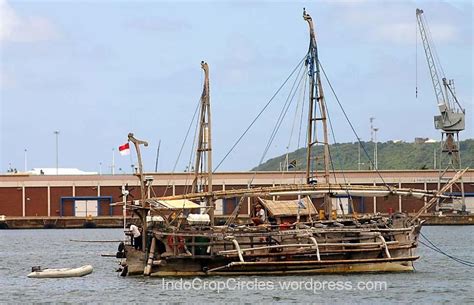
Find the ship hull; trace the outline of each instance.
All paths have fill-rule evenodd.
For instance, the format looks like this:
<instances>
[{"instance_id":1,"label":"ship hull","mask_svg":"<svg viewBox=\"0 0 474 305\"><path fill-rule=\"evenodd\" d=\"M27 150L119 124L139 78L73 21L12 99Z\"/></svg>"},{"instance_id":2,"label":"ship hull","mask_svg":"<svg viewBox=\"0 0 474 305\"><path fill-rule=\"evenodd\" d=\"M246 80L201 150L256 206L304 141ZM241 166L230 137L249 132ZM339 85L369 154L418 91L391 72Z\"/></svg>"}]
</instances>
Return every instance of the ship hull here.
<instances>
[{"instance_id":1,"label":"ship hull","mask_svg":"<svg viewBox=\"0 0 474 305\"><path fill-rule=\"evenodd\" d=\"M354 228L342 229L317 229L313 235L307 236L307 231L298 230L260 233L232 233L232 238L220 238L215 234L192 235L183 231L173 233L157 231L151 236L155 239L144 252L138 251L129 246L125 247L127 275L145 275L161 277L176 276L192 276L277 275L322 274L380 272L409 272L414 270L413 262L419 258L415 253L418 237L421 227L421 223L416 226L387 229L358 230ZM162 243L163 252L158 250L156 243ZM195 241L206 238L206 244ZM269 239L278 244L268 244ZM208 252L198 252L204 249L208 249Z\"/></svg>"},{"instance_id":2,"label":"ship hull","mask_svg":"<svg viewBox=\"0 0 474 305\"><path fill-rule=\"evenodd\" d=\"M226 276L249 275L291 275L314 274L334 274L357 273L407 272L414 271L414 261L418 259L418 256L410 256L408 257L360 259L349 260L293 261L257 262L234 262L214 261L211 265L208 259L198 259L186 258L162 262L149 275L153 277L175 277L198 276ZM142 253L133 250L129 252L127 261L128 269L128 275L143 275L145 264L145 260ZM206 266L217 266L219 263L224 265L210 269Z\"/></svg>"},{"instance_id":3,"label":"ship hull","mask_svg":"<svg viewBox=\"0 0 474 305\"><path fill-rule=\"evenodd\" d=\"M246 275L253 276L257 275L262 276L275 275L284 276L282 275L327 274L367 273L398 272L409 272L414 271L413 261L419 257L412 257L399 260L391 261L376 261L368 263L357 262L337 263L322 263L317 265L310 263L296 266L287 263L283 266L265 265L261 265L257 267L252 267L247 265L230 269L211 272L195 271L182 271L162 270L150 274L150 276L159 277L164 277L207 276L241 276Z\"/></svg>"}]
</instances>

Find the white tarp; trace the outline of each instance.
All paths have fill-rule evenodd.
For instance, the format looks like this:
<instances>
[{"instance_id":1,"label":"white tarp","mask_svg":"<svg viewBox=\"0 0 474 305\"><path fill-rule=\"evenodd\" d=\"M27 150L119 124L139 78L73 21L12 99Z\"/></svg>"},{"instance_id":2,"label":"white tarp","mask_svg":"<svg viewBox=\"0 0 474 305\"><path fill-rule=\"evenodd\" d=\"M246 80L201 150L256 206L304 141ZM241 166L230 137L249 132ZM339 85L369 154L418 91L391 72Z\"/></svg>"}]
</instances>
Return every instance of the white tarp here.
<instances>
[{"instance_id":1,"label":"white tarp","mask_svg":"<svg viewBox=\"0 0 474 305\"><path fill-rule=\"evenodd\" d=\"M181 199L177 200L158 200L157 203L166 208L171 209L191 209L200 208L202 207L198 204L197 204L192 201L185 199Z\"/></svg>"},{"instance_id":2,"label":"white tarp","mask_svg":"<svg viewBox=\"0 0 474 305\"><path fill-rule=\"evenodd\" d=\"M332 210L337 210L337 215L343 215L348 214L349 208L349 198L345 197L335 197L337 198L332 198ZM341 208L342 205L342 210Z\"/></svg>"}]
</instances>

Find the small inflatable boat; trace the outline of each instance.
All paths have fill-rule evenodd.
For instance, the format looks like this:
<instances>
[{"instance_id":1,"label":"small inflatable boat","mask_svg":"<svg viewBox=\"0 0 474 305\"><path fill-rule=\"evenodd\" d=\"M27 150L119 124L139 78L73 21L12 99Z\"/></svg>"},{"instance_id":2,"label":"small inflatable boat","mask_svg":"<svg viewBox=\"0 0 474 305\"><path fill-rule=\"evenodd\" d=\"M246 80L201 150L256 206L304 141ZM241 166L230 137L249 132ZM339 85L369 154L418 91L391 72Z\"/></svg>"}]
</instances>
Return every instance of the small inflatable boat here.
<instances>
[{"instance_id":1,"label":"small inflatable boat","mask_svg":"<svg viewBox=\"0 0 474 305\"><path fill-rule=\"evenodd\" d=\"M93 267L90 265L86 265L81 267L75 268L48 269L41 270L41 268L36 267L32 269L32 272L27 276L30 278L60 278L75 277L79 277L84 276L93 272Z\"/></svg>"}]
</instances>

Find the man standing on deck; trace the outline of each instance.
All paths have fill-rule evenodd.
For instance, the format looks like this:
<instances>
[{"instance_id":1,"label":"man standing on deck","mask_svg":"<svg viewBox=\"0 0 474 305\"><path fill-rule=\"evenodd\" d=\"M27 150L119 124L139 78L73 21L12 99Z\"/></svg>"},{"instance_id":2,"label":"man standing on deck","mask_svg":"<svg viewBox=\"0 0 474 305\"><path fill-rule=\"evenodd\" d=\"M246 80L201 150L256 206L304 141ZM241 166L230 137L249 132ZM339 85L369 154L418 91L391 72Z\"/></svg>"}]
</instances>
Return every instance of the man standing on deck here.
<instances>
[{"instance_id":1,"label":"man standing on deck","mask_svg":"<svg viewBox=\"0 0 474 305\"><path fill-rule=\"evenodd\" d=\"M132 224L129 228L133 239L133 245L136 250L142 250L142 240L140 230L136 225Z\"/></svg>"}]
</instances>

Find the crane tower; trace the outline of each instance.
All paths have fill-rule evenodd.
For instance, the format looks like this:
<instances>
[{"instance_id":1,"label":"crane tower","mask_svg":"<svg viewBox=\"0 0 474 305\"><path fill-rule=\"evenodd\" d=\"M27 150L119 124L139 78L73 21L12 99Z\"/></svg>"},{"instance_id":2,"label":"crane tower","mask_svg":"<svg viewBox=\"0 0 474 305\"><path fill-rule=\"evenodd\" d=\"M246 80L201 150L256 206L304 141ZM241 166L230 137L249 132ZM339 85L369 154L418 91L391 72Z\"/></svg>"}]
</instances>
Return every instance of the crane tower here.
<instances>
[{"instance_id":1,"label":"crane tower","mask_svg":"<svg viewBox=\"0 0 474 305\"><path fill-rule=\"evenodd\" d=\"M437 104L440 114L434 117L434 122L435 128L441 130L441 143L438 166L439 173L438 188L445 179L446 172L461 170L461 160L459 146L459 132L465 129L465 111L457 99L454 87L454 80L448 80L445 76L438 57L435 50L430 31L421 9L416 9L416 16L420 34L434 90L436 96ZM461 179L459 183L453 186L452 193L460 193L461 199L457 202L453 202L450 204L438 203L438 209L450 209L465 212L464 187ZM440 82L440 74L442 78Z\"/></svg>"}]
</instances>

